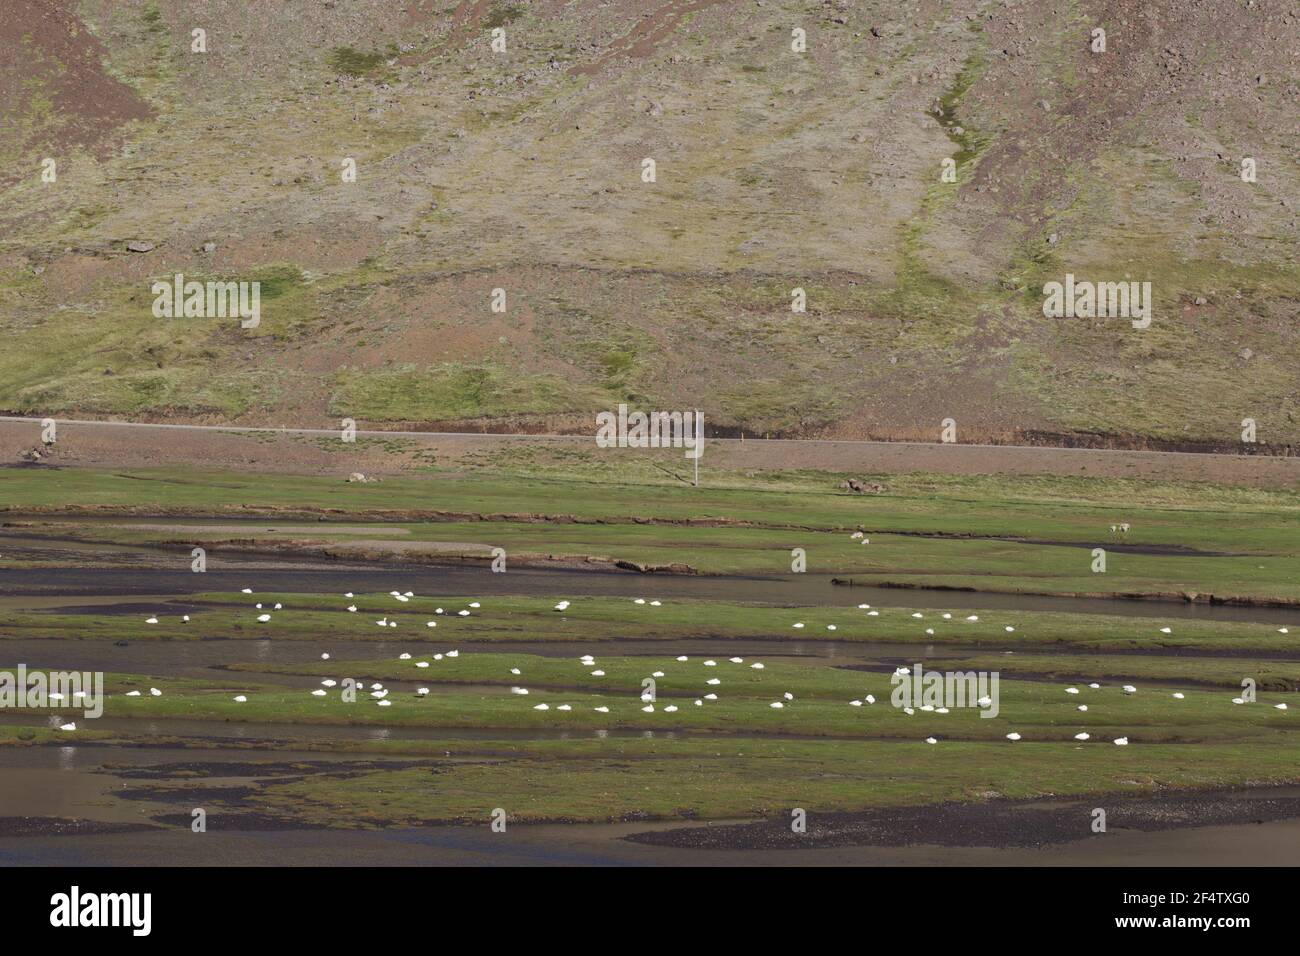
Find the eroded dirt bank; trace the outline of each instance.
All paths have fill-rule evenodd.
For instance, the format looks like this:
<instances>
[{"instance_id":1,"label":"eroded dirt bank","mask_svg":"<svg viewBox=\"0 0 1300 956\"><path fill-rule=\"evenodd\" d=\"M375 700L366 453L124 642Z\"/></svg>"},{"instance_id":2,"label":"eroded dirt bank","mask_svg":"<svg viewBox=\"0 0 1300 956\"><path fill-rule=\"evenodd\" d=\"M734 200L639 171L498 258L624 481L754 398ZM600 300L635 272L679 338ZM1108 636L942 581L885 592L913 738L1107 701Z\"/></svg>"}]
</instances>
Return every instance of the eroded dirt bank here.
<instances>
[{"instance_id":1,"label":"eroded dirt bank","mask_svg":"<svg viewBox=\"0 0 1300 956\"><path fill-rule=\"evenodd\" d=\"M1142 797L1101 796L1057 802L997 800L909 807L891 807L853 813L807 814L806 833L793 832L788 813L757 823L721 824L660 830L628 835L627 840L652 845L715 850L802 849L818 847L938 845L952 847L1035 847L1105 837L1092 829L1096 809L1104 809L1106 830L1164 831L1248 823L1256 824L1300 818L1300 793L1293 788L1258 788L1199 792L1171 792Z\"/></svg>"}]
</instances>

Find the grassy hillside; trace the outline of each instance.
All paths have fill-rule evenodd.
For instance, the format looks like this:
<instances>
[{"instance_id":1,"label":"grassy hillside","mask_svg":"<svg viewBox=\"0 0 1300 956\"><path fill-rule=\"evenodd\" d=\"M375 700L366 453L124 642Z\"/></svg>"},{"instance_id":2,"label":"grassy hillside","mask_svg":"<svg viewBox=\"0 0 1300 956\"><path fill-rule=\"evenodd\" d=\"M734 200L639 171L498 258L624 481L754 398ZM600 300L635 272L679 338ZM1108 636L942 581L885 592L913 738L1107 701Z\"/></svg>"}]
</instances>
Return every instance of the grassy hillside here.
<instances>
[{"instance_id":1,"label":"grassy hillside","mask_svg":"<svg viewBox=\"0 0 1300 956\"><path fill-rule=\"evenodd\" d=\"M941 418L956 417L962 440L1020 438L1029 433L1232 446L1249 416L1270 445L1300 442L1296 259L1294 82L1287 79L1298 23L1283 3L1067 0L1038 3L640 3L369 0L338 6L125 0L114 3L24 1L0 28L0 101L18 133L0 146L0 411L255 423L468 423L497 429L588 428L593 413L622 401L658 408L704 407L712 423L759 433L936 439ZM262 325L246 330L230 319L154 319L150 282L178 271L188 278L261 281ZM1041 286L1070 272L1090 281L1151 280L1156 317L1145 331L1121 319L1044 319ZM1241 158L1256 159L1257 182L1240 180ZM1106 53L1089 51L1093 28L1106 29ZM57 160L58 181L42 182L42 158ZM192 30L206 30L207 53L191 53ZM807 312L790 311L793 289L806 291ZM506 52L490 49L492 28L505 29ZM957 162L956 183L940 181L945 158ZM807 32L806 52L790 49L795 27ZM643 159L656 160L655 182L642 181ZM491 311L496 288L506 290L506 312Z\"/></svg>"}]
</instances>

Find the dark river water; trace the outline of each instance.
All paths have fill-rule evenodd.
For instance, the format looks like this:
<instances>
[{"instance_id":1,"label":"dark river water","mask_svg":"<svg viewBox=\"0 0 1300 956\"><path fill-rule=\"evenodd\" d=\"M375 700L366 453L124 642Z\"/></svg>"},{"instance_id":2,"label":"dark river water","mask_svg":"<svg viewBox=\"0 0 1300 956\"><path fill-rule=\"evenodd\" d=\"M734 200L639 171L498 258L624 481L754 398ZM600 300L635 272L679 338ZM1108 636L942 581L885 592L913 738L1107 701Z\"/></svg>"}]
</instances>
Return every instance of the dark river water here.
<instances>
[{"instance_id":1,"label":"dark river water","mask_svg":"<svg viewBox=\"0 0 1300 956\"><path fill-rule=\"evenodd\" d=\"M367 830L210 831L199 835L178 827L141 832L96 835L0 837L0 865L82 866L99 865L371 865L447 866L452 865L838 865L991 866L1005 865L1144 866L1291 866L1300 840L1300 819L1284 821L1151 832L1115 829L1102 838L1030 849L934 846L750 850L681 849L635 843L622 839L631 834L688 825L683 822L510 826L505 833L493 833L485 826L445 826ZM69 747L23 749L5 755L0 816L29 814L83 819L114 824L148 824L152 814L176 812L178 805L113 798L128 782L115 771L197 760L217 766L205 782L214 786L239 786L253 780L238 769L223 777L219 765L262 760L345 763L351 758L307 751L257 755L246 751ZM1267 795L1294 793L1294 788L1266 790Z\"/></svg>"},{"instance_id":2,"label":"dark river water","mask_svg":"<svg viewBox=\"0 0 1300 956\"><path fill-rule=\"evenodd\" d=\"M1148 833L1116 831L1105 839L1034 849L925 847L750 851L688 850L631 843L621 838L658 825L513 826L503 835L481 826L361 831L190 832L181 828L122 834L0 837L0 865L141 864L565 865L700 864L952 865L1069 864L1075 865L1292 864L1300 836L1300 820L1277 823ZM176 571L158 570L155 551L152 566L0 570L0 609L102 605L104 614L160 606L197 590L341 593L411 590L422 596L605 596L711 600L797 606L817 605L1063 611L1181 620L1251 621L1300 626L1299 611L1154 602L835 586L827 576L793 575L776 578L660 576L588 571L519 569L496 575L479 568L313 564L294 559L222 555L223 566L195 576L175 554ZM239 744L271 739L312 741L578 739L597 737L688 737L674 731L491 731L100 718L97 729L204 738L215 747L203 750L78 746L0 748L0 816L59 816L114 824L140 822L177 807L114 797L127 781L102 768L185 761L356 760L357 756L237 750ZM23 662L34 668L97 670L240 680L219 668L234 661L288 664L317 662L323 650L339 661L394 658L409 647L396 641L358 643L324 638L313 641L132 641L123 648L101 641L29 640L0 642L1 665ZM921 659L935 651L931 646L782 639L778 641L618 641L619 655L730 654L842 659L846 664ZM519 642L462 647L463 652L516 652L561 656L612 652L598 642ZM48 718L10 712L3 722L41 724ZM283 677L291 686L316 679Z\"/></svg>"},{"instance_id":3,"label":"dark river water","mask_svg":"<svg viewBox=\"0 0 1300 956\"><path fill-rule=\"evenodd\" d=\"M236 570L210 568L198 583L185 562L175 571L154 568L32 569L0 569L0 596L185 595L197 590L234 592L249 586L260 592L320 593L412 591L423 596L534 596L539 597L620 596L667 599L680 598L793 606L852 606L863 602L880 607L1056 611L1184 620L1205 620L1300 624L1300 609L1212 605L1181 602L1062 597L923 589L833 586L829 576L735 577L660 575L572 570L518 569L499 574L476 568L413 566L358 567L327 565L268 564L264 561Z\"/></svg>"}]
</instances>

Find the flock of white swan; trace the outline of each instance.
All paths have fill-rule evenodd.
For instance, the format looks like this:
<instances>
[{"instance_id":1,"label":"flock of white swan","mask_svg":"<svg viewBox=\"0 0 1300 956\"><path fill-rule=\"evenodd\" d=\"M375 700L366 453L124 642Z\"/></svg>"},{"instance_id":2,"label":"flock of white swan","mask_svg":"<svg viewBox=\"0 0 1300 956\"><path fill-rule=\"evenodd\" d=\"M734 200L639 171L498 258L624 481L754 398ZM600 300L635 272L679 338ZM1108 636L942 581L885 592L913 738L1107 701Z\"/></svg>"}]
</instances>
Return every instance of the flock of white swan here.
<instances>
[{"instance_id":1,"label":"flock of white swan","mask_svg":"<svg viewBox=\"0 0 1300 956\"><path fill-rule=\"evenodd\" d=\"M717 689L723 682L719 676L702 677L701 692L693 701L693 706L701 707L719 699ZM379 707L391 707L390 690L378 681L370 684L369 695ZM481 602L473 601L454 613L437 606L433 616L469 617L481 609ZM274 612L284 609L279 601L268 609L259 601L255 606L257 623L272 624ZM603 678L605 674L591 654L584 654L577 660L591 678ZM655 713L658 701L653 690L642 692L638 702L643 713ZM926 704L917 708L901 707L909 718L919 711L948 714L948 708ZM328 678L321 681L321 687L309 692L316 697L326 697L329 689L339 686L339 680ZM779 711L795 701L794 694L784 692L768 706ZM399 661L411 661L416 669L429 669L431 661L414 659L410 653L401 653ZM430 655L433 662L457 659L460 650L455 649ZM869 694L847 702L854 707L874 705L877 698ZM415 595L411 592L390 591L389 596L399 603L408 603ZM386 615L373 623L382 628L397 628L398 622ZM659 607L662 601L634 598L633 603L640 606ZM866 603L857 606L870 617L879 617L881 613ZM512 695L529 696L528 687L516 685L509 688ZM564 613L572 607L572 601L560 600L553 611ZM661 713L671 714L678 711L678 704L670 703L661 707ZM742 667L746 662L742 657L730 657L725 664ZM718 660L706 659L701 662L704 668L721 668ZM1120 691L1125 695L1137 694L1136 686L1123 684ZM1083 692L1077 686L1067 686L1063 691L1068 695L1079 695ZM1005 734L1005 739L1014 742L1025 739L1015 731ZM1111 741L1118 746L1128 746L1128 736L1120 736ZM564 703L553 707L558 712L573 711L572 704ZM1092 735L1082 731L1074 735L1076 741L1089 741ZM535 711L547 711L553 709L547 702L533 705ZM603 704L592 708L596 713L609 714L611 708ZM765 665L756 660L747 665L751 670L762 671ZM655 681L665 676L664 671L656 670L646 676ZM1086 684L1089 691L1103 691L1100 682ZM415 695L423 697L429 694L429 687L418 687ZM966 623L979 622L979 615L971 614L963 618ZM688 664L691 658L680 654L673 663ZM63 731L76 731L75 722L59 726ZM944 621L953 621L953 613L943 612L938 617ZM909 669L901 666L894 671L896 676L908 675ZM142 697L141 690L126 691L126 697ZM345 608L348 613L358 613L357 604L351 603ZM1280 712L1288 709L1287 703L1277 703L1272 706ZM911 619L924 620L923 612L910 612ZM247 694L232 697L238 703L248 702ZM1182 692L1172 692L1171 697L1177 700L1187 699ZM929 735L924 742L935 746L940 740ZM1242 697L1233 697L1232 704L1239 705L1248 702ZM158 688L150 688L149 694L154 697L163 696ZM799 621L790 625L796 630L805 628L805 622ZM1089 712L1089 704L1077 704L1079 712ZM1172 628L1165 626L1158 631L1166 636L1172 633ZM157 616L149 616L145 624L158 624ZM427 628L437 628L438 622L432 619L426 622ZM986 697L976 702L983 708L991 701ZM510 668L511 676L521 676L520 668ZM934 627L925 627L924 634L934 636ZM1016 627L1006 624L1004 631L1012 634ZM826 630L835 631L838 625L826 624ZM241 594L253 594L252 588L243 588ZM350 600L356 596L348 591L343 597ZM1288 634L1288 628L1280 627L1277 633ZM323 652L320 659L329 660L331 655ZM182 615L182 622L189 623L189 615Z\"/></svg>"}]
</instances>

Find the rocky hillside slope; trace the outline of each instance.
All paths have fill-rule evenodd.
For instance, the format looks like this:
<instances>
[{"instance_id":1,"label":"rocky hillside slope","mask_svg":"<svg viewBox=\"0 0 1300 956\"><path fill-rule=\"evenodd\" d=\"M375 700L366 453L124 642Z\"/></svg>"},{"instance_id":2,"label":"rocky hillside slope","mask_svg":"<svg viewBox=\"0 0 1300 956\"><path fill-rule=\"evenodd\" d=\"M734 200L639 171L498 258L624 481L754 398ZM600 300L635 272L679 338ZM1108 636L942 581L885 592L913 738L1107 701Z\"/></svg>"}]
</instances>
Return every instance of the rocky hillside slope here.
<instances>
[{"instance_id":1,"label":"rocky hillside slope","mask_svg":"<svg viewBox=\"0 0 1300 956\"><path fill-rule=\"evenodd\" d=\"M510 430L590 429L593 414L622 402L658 409L700 408L720 433L938 440L942 419L955 419L958 439L1236 448L1249 418L1261 444L1300 445L1300 279L1297 275L1299 14L1283 0L825 0L285 0L9 0L0 27L0 334L0 409L12 413L258 424L396 423ZM261 325L246 329L228 318L155 318L152 282L179 274L191 280L260 281ZM1088 282L1151 281L1153 314L1145 330L1123 317L1045 318L1043 285L1069 275ZM806 295L806 312L791 311L794 289Z\"/></svg>"}]
</instances>

